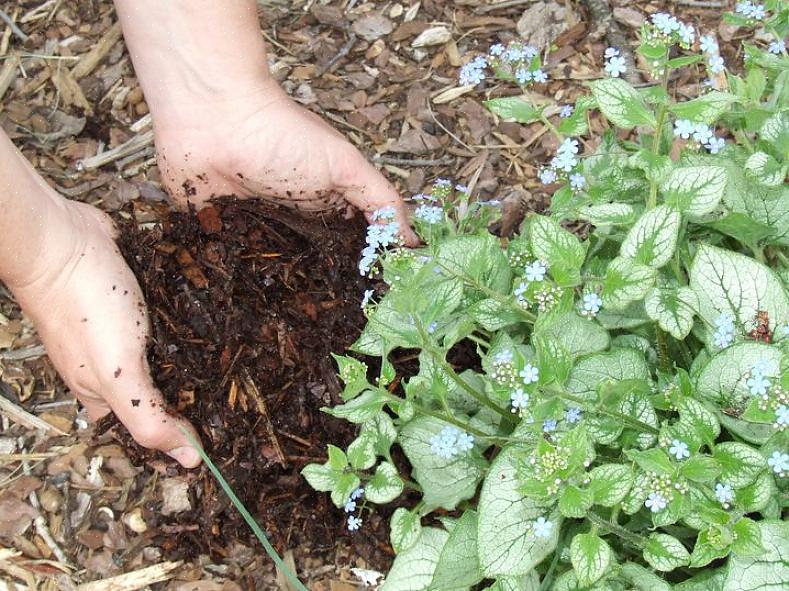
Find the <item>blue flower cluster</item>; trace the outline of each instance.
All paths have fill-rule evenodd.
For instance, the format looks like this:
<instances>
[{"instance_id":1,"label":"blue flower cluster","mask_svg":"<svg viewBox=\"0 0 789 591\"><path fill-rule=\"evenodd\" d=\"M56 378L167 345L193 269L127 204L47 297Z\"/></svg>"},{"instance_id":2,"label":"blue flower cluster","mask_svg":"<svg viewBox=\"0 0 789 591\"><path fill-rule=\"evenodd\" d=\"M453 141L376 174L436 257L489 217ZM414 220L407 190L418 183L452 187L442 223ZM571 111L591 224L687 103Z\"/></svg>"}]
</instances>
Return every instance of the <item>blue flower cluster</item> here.
<instances>
[{"instance_id":1,"label":"blue flower cluster","mask_svg":"<svg viewBox=\"0 0 789 591\"><path fill-rule=\"evenodd\" d=\"M581 306L580 314L585 317L590 318L594 318L599 312L603 303L601 298L596 292L588 292L583 295Z\"/></svg>"},{"instance_id":2,"label":"blue flower cluster","mask_svg":"<svg viewBox=\"0 0 789 591\"><path fill-rule=\"evenodd\" d=\"M575 169L579 164L579 160L577 156L580 150L580 145L578 140L573 138L566 138L559 147L556 154L552 159L549 167L543 168L539 173L539 177L542 183L546 185L556 182L560 176L566 177L574 191L580 191L586 187L586 178Z\"/></svg>"},{"instance_id":3,"label":"blue flower cluster","mask_svg":"<svg viewBox=\"0 0 789 591\"><path fill-rule=\"evenodd\" d=\"M353 513L357 508L357 503L364 494L364 488L356 488L351 494L349 498L346 502L344 508L345 513ZM361 516L349 515L347 522L347 529L352 532L360 529L363 523Z\"/></svg>"},{"instance_id":4,"label":"blue flower cluster","mask_svg":"<svg viewBox=\"0 0 789 591\"><path fill-rule=\"evenodd\" d=\"M766 15L766 10L764 4L759 4L749 1L742 2L738 2L735 8L735 12L749 19L760 21L765 19Z\"/></svg>"},{"instance_id":5,"label":"blue flower cluster","mask_svg":"<svg viewBox=\"0 0 789 591\"><path fill-rule=\"evenodd\" d=\"M716 329L713 335L713 341L716 346L722 349L727 347L734 341L734 318L729 314L721 314L716 321Z\"/></svg>"},{"instance_id":6,"label":"blue flower cluster","mask_svg":"<svg viewBox=\"0 0 789 591\"><path fill-rule=\"evenodd\" d=\"M725 68L725 64L723 59L720 55L718 42L714 36L708 34L700 37L700 49L707 59L707 66L709 73L714 75L723 72Z\"/></svg>"},{"instance_id":7,"label":"blue flower cluster","mask_svg":"<svg viewBox=\"0 0 789 591\"><path fill-rule=\"evenodd\" d=\"M652 33L668 42L677 42L686 49L690 47L695 41L696 33L692 25L689 25L680 21L675 17L666 13L654 13L651 18L653 26Z\"/></svg>"},{"instance_id":8,"label":"blue flower cluster","mask_svg":"<svg viewBox=\"0 0 789 591\"><path fill-rule=\"evenodd\" d=\"M725 146L725 140L714 135L714 131L707 125L703 123L699 123L684 119L677 119L674 124L674 135L687 140L691 139L704 147L712 154L718 154Z\"/></svg>"},{"instance_id":9,"label":"blue flower cluster","mask_svg":"<svg viewBox=\"0 0 789 591\"><path fill-rule=\"evenodd\" d=\"M398 244L399 240L399 223L394 220L396 213L394 207L388 206L375 211L372 215L372 223L367 229L366 242L367 246L362 251L362 255L358 266L361 276L370 275L373 267L378 258L378 251L392 245Z\"/></svg>"},{"instance_id":10,"label":"blue flower cluster","mask_svg":"<svg viewBox=\"0 0 789 591\"><path fill-rule=\"evenodd\" d=\"M624 57L620 56L620 50L610 47L605 50L604 58L606 58L605 71L612 77L618 77L626 72L627 70Z\"/></svg>"},{"instance_id":11,"label":"blue flower cluster","mask_svg":"<svg viewBox=\"0 0 789 591\"><path fill-rule=\"evenodd\" d=\"M475 86L483 82L486 76L485 69L488 65L485 56L476 56L473 60L462 67L459 74L459 84L462 86Z\"/></svg>"},{"instance_id":12,"label":"blue flower cluster","mask_svg":"<svg viewBox=\"0 0 789 591\"><path fill-rule=\"evenodd\" d=\"M531 83L546 83L549 76L539 67L538 52L535 48L518 42L513 42L505 46L499 43L492 45L487 56L478 56L461 68L459 75L459 83L464 86L470 85L475 87L486 79L486 70L489 66L495 73L509 79L513 79L523 87Z\"/></svg>"},{"instance_id":13,"label":"blue flower cluster","mask_svg":"<svg viewBox=\"0 0 789 591\"><path fill-rule=\"evenodd\" d=\"M468 452L474 447L474 437L455 427L448 427L442 429L440 433L431 437L430 442L432 452L437 456L444 459L451 459L463 452Z\"/></svg>"},{"instance_id":14,"label":"blue flower cluster","mask_svg":"<svg viewBox=\"0 0 789 591\"><path fill-rule=\"evenodd\" d=\"M778 55L782 53L786 52L786 42L782 39L778 39L771 42L768 46L768 52Z\"/></svg>"},{"instance_id":15,"label":"blue flower cluster","mask_svg":"<svg viewBox=\"0 0 789 591\"><path fill-rule=\"evenodd\" d=\"M444 218L444 213L442 208L438 206L431 206L423 203L422 205L418 206L414 214L416 219L431 225L441 223Z\"/></svg>"}]
</instances>

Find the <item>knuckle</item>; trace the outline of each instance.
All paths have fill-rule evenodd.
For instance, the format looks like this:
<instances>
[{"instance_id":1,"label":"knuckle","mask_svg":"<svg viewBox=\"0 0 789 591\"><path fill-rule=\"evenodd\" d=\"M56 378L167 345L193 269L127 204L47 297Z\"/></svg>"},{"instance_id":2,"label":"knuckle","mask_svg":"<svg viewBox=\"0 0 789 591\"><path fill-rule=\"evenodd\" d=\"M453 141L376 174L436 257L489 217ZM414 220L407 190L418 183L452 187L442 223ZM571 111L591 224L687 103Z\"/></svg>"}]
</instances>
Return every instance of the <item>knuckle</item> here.
<instances>
[{"instance_id":1,"label":"knuckle","mask_svg":"<svg viewBox=\"0 0 789 591\"><path fill-rule=\"evenodd\" d=\"M163 430L159 424L150 417L140 417L142 419L126 425L135 441L140 445L147 448L157 448L164 441Z\"/></svg>"}]
</instances>

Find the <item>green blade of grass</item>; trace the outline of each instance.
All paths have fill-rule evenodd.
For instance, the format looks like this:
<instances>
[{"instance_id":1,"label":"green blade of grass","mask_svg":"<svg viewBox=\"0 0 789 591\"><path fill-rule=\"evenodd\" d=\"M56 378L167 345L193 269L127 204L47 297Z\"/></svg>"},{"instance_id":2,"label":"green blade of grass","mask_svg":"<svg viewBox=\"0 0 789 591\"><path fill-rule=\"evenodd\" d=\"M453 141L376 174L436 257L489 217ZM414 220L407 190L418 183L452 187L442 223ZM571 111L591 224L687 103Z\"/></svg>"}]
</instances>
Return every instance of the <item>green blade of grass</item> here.
<instances>
[{"instance_id":1,"label":"green blade of grass","mask_svg":"<svg viewBox=\"0 0 789 591\"><path fill-rule=\"evenodd\" d=\"M220 485L242 516L275 564L285 575L298 591L309 591L301 582L296 575L284 562L270 542L264 532L254 519L245 506L240 500L222 474L190 432L181 426L181 429L188 439L190 443L198 453Z\"/></svg>"}]
</instances>

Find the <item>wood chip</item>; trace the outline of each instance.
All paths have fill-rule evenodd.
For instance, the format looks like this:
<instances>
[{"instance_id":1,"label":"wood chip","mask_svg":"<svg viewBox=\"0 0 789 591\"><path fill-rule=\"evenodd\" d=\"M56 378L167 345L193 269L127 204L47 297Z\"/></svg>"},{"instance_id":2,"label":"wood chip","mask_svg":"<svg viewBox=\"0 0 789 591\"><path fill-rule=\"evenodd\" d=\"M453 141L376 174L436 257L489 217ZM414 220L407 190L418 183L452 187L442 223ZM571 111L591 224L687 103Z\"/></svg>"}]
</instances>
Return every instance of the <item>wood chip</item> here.
<instances>
[{"instance_id":1,"label":"wood chip","mask_svg":"<svg viewBox=\"0 0 789 591\"><path fill-rule=\"evenodd\" d=\"M74 79L77 80L90 74L107 54L116 42L120 40L121 36L121 27L119 22L116 22L99 40L88 53L84 54L76 65L72 68L71 73Z\"/></svg>"},{"instance_id":2,"label":"wood chip","mask_svg":"<svg viewBox=\"0 0 789 591\"><path fill-rule=\"evenodd\" d=\"M156 583L168 580L175 576L175 572L182 564L181 560L177 562L166 562L109 578L82 584L77 587L75 591L134 591Z\"/></svg>"},{"instance_id":3,"label":"wood chip","mask_svg":"<svg viewBox=\"0 0 789 591\"><path fill-rule=\"evenodd\" d=\"M6 59L0 72L0 99L1 101L5 93L15 80L17 76L20 59L16 54Z\"/></svg>"},{"instance_id":4,"label":"wood chip","mask_svg":"<svg viewBox=\"0 0 789 591\"><path fill-rule=\"evenodd\" d=\"M39 430L60 435L66 435L68 434L35 415L32 414L12 402L4 396L0 395L0 413L6 416L11 420L30 429ZM4 393L7 387L5 384L0 384Z\"/></svg>"}]
</instances>

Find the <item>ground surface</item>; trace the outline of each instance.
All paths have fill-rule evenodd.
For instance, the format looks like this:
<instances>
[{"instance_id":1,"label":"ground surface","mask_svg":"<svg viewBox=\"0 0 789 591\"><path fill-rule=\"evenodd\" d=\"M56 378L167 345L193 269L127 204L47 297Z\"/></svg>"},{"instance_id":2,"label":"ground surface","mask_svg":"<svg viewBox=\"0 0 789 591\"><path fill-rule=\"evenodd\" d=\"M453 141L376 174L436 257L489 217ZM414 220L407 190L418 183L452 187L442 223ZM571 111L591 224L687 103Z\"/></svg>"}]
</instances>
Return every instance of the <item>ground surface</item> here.
<instances>
[{"instance_id":1,"label":"ground surface","mask_svg":"<svg viewBox=\"0 0 789 591\"><path fill-rule=\"evenodd\" d=\"M343 591L359 588L350 567L385 569L391 555L383 518L365 524L364 533L350 538L343 530L343 514L300 482L298 471L306 462L322 460L327 442L342 443L354 435L345 425L320 414L318 408L336 401L337 384L328 354L352 343L363 320L358 302L365 286L354 269L363 226L336 219L305 221L253 204L223 203L200 217L169 213L155 164L147 109L107 0L0 0L0 6L21 27L25 41L0 21L0 123L47 180L69 197L92 203L112 213L124 228L123 249L142 284L155 328L150 359L156 381L170 402L198 425L209 451L282 551L286 551L312 589ZM549 105L550 115L583 92L583 82L600 76L603 49L618 38L631 47L644 16L676 3L613 1L613 21L594 19L585 2L494 2L477 0L388 2L298 0L260 3L272 72L294 98L333 123L409 195L440 175L473 184L478 194L504 200L506 233L525 211L544 208L546 195L535 174L557 146L539 125L523 126L494 120L480 104L485 97L512 93L512 89L490 85L474 92L456 88L457 69L469 54L520 36L546 52L551 83L533 90L532 100ZM0 576L34 588L64 588L158 564L164 573L153 589L282 589L268 561L204 469L188 473L159 456L142 453L111 420L85 429L76 405L48 363L34 330L0 285L0 394L13 405L0 424ZM721 7L698 8L689 0L673 11L684 19L719 33L727 63L739 61L729 43L737 32L718 25ZM679 83L692 96L700 80L697 72L687 71ZM439 42L418 47L425 36Z\"/></svg>"}]
</instances>

